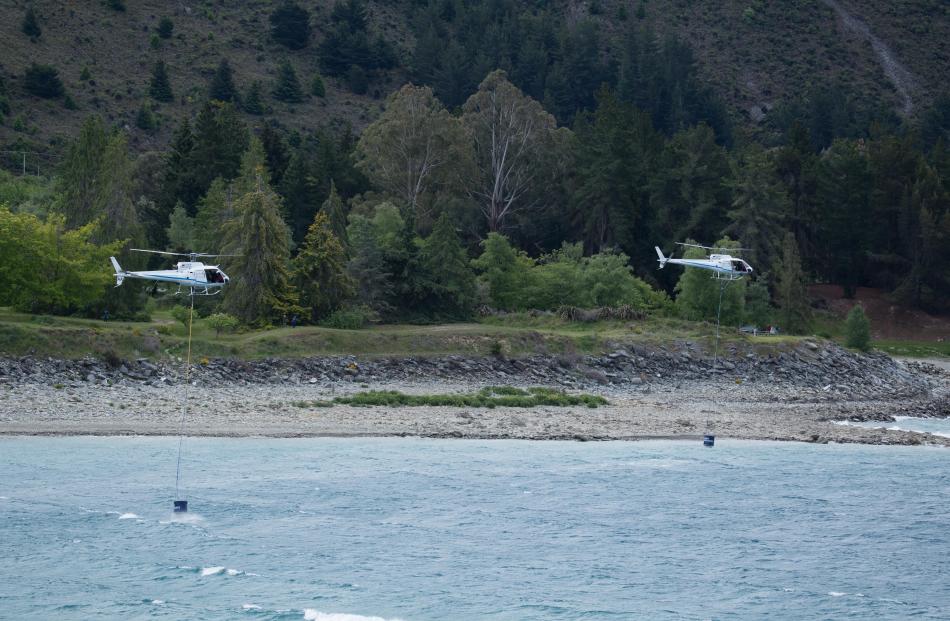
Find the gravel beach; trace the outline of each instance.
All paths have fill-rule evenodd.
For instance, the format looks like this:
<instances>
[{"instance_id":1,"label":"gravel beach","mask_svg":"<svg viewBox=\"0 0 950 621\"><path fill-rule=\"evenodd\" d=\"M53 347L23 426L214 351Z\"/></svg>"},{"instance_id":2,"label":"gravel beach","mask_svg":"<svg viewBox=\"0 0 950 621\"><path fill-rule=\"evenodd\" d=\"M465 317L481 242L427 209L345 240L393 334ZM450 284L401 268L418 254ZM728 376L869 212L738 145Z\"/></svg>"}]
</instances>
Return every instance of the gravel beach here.
<instances>
[{"instance_id":1,"label":"gravel beach","mask_svg":"<svg viewBox=\"0 0 950 621\"><path fill-rule=\"evenodd\" d=\"M690 350L688 342L671 348L621 349L600 357L503 359L452 356L426 359L365 359L338 357L248 362L229 360L204 361L193 367L184 431L192 436L422 436L426 437L597 440L701 437L705 432L728 438L817 442L950 445L950 439L929 434L839 425L833 421L893 420L893 416L950 416L950 370L924 362L897 361L882 354L858 355L833 345L808 343L765 355L735 350L716 363ZM85 435L173 435L179 432L185 383L180 362L76 360L0 359L0 434ZM498 384L525 387L542 385L605 396L610 404L595 409L582 406L519 408L309 406L307 402L324 401L366 390L396 390L413 394L468 392Z\"/></svg>"}]
</instances>

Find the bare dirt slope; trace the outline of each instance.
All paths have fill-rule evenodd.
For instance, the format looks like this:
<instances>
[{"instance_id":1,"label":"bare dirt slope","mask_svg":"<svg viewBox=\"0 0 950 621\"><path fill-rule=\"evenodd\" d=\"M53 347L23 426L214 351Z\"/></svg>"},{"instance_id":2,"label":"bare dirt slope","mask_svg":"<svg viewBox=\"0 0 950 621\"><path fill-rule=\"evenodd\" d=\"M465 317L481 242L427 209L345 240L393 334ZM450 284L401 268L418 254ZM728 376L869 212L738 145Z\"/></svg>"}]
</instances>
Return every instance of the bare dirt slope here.
<instances>
[{"instance_id":1,"label":"bare dirt slope","mask_svg":"<svg viewBox=\"0 0 950 621\"><path fill-rule=\"evenodd\" d=\"M950 339L950 317L932 315L920 310L908 308L895 303L881 289L865 288L858 288L854 299L844 298L842 287L835 285L814 285L809 288L809 293L813 299L822 300L833 313L844 317L856 303L861 303L871 322L873 339L915 340L932 342Z\"/></svg>"}]
</instances>

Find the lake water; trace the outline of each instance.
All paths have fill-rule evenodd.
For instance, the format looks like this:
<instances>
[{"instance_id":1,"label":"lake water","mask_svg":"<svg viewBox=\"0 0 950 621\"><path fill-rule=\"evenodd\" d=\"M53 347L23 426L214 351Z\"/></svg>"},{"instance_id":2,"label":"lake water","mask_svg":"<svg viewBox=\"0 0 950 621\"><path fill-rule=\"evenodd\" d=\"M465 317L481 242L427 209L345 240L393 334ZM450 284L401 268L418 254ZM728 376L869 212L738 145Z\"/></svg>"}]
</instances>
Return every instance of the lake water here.
<instances>
[{"instance_id":1,"label":"lake water","mask_svg":"<svg viewBox=\"0 0 950 621\"><path fill-rule=\"evenodd\" d=\"M171 438L0 438L0 619L212 619L417 620L822 619L948 619L950 609L950 452L941 448L850 446L720 441L710 450L695 442L592 443L394 439L186 439L183 478L192 512L177 521L171 512L177 440Z\"/></svg>"}]
</instances>

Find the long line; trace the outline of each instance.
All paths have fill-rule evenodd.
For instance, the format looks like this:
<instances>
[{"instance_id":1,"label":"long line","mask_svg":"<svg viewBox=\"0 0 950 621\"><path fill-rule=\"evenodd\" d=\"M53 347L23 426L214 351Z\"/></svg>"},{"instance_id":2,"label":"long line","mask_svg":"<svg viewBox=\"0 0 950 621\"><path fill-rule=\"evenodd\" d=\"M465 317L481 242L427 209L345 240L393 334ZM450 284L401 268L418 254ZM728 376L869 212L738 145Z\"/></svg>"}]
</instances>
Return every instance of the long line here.
<instances>
[{"instance_id":1,"label":"long line","mask_svg":"<svg viewBox=\"0 0 950 621\"><path fill-rule=\"evenodd\" d=\"M191 301L189 314L188 331L188 340L186 361L185 376L184 398L178 434L179 438L178 452L176 470L175 500L180 500L179 495L179 487L181 467L181 461L183 438L183 430L188 404L188 393L190 381L190 368L192 337L193 310L194 308L194 290L191 290Z\"/></svg>"},{"instance_id":2,"label":"long line","mask_svg":"<svg viewBox=\"0 0 950 621\"><path fill-rule=\"evenodd\" d=\"M720 340L720 321L723 292L728 281L720 281L720 292L717 313L717 317L716 338L713 371L717 370L718 356L718 352Z\"/></svg>"}]
</instances>

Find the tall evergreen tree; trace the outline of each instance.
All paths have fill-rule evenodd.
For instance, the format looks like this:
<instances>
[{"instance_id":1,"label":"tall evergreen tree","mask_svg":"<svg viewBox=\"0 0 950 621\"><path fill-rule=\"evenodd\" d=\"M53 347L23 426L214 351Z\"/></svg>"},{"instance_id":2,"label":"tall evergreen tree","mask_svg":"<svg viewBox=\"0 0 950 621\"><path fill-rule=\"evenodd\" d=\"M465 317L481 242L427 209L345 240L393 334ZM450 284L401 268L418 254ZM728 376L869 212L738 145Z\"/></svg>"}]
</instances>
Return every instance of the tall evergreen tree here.
<instances>
[{"instance_id":1,"label":"tall evergreen tree","mask_svg":"<svg viewBox=\"0 0 950 621\"><path fill-rule=\"evenodd\" d=\"M807 330L811 318L811 314L806 292L804 275L802 271L800 256L794 234L790 232L785 234L782 246L782 254L775 273L775 298L780 311L781 328L790 333L801 333Z\"/></svg>"},{"instance_id":2,"label":"tall evergreen tree","mask_svg":"<svg viewBox=\"0 0 950 621\"><path fill-rule=\"evenodd\" d=\"M649 117L632 106L621 104L609 91L601 91L598 108L592 117L580 117L575 131L579 141L577 168L578 183L573 197L575 221L583 230L585 246L590 252L597 252L616 245L633 254L651 223L648 183L652 175L652 165L662 145L662 140L653 129Z\"/></svg>"},{"instance_id":3,"label":"tall evergreen tree","mask_svg":"<svg viewBox=\"0 0 950 621\"><path fill-rule=\"evenodd\" d=\"M300 294L300 303L305 309L309 309L311 321L316 322L341 306L343 302L354 294L354 286L346 271L346 255L342 243L332 232L329 219L323 211L317 213L309 229L302 247L295 260L294 282Z\"/></svg>"},{"instance_id":4,"label":"tall evergreen tree","mask_svg":"<svg viewBox=\"0 0 950 621\"><path fill-rule=\"evenodd\" d=\"M84 121L77 138L69 143L60 171L59 179L60 193L60 210L64 214L67 227L71 229L77 228L90 222L98 216L97 210L101 189L98 184L102 182L101 168L108 140L105 128L101 118L97 116L90 116Z\"/></svg>"},{"instance_id":5,"label":"tall evergreen tree","mask_svg":"<svg viewBox=\"0 0 950 621\"><path fill-rule=\"evenodd\" d=\"M818 199L821 206L821 225L819 242L822 271L842 286L847 297L852 298L863 276L868 246L868 227L856 224L868 221L871 182L865 147L854 141L836 140L823 155L818 165Z\"/></svg>"},{"instance_id":6,"label":"tall evergreen tree","mask_svg":"<svg viewBox=\"0 0 950 621\"><path fill-rule=\"evenodd\" d=\"M298 311L297 295L292 286L288 267L290 240L289 231L281 216L275 194L261 183L261 187L242 196L235 204L235 217L226 222L223 229L224 253L237 255L228 259L225 266L233 281L224 293L223 309L248 325L265 325L279 321L288 314Z\"/></svg>"},{"instance_id":7,"label":"tall evergreen tree","mask_svg":"<svg viewBox=\"0 0 950 621\"><path fill-rule=\"evenodd\" d=\"M260 128L259 138L266 155L267 166L275 185L279 184L290 160L289 150L274 121L265 121ZM308 220L308 224L312 219L312 215Z\"/></svg>"},{"instance_id":8,"label":"tall evergreen tree","mask_svg":"<svg viewBox=\"0 0 950 621\"><path fill-rule=\"evenodd\" d=\"M421 270L418 295L424 300L424 308L433 314L457 317L466 317L471 313L475 300L475 277L468 258L452 223L446 214L442 214L436 223L431 235L422 242L419 255L419 266Z\"/></svg>"},{"instance_id":9,"label":"tall evergreen tree","mask_svg":"<svg viewBox=\"0 0 950 621\"><path fill-rule=\"evenodd\" d=\"M346 227L347 219L346 209L342 199L338 193L334 182L331 181L330 192L328 197L321 207L321 212L325 214L329 221L330 229L346 247L348 240Z\"/></svg>"},{"instance_id":10,"label":"tall evergreen tree","mask_svg":"<svg viewBox=\"0 0 950 621\"><path fill-rule=\"evenodd\" d=\"M180 201L175 207L170 217L169 224L166 232L169 242L167 250L174 252L191 252L195 251L197 247L195 243L195 224L196 218L188 216L187 212L183 205Z\"/></svg>"},{"instance_id":11,"label":"tall evergreen tree","mask_svg":"<svg viewBox=\"0 0 950 621\"><path fill-rule=\"evenodd\" d=\"M377 240L375 229L371 220L364 216L354 214L347 228L350 258L347 264L347 273L355 284L357 301L382 315L390 314L394 308L390 303L393 293L392 275L388 270L383 250Z\"/></svg>"},{"instance_id":12,"label":"tall evergreen tree","mask_svg":"<svg viewBox=\"0 0 950 621\"><path fill-rule=\"evenodd\" d=\"M784 233L783 222L784 215L789 211L788 198L776 174L773 162L767 153L755 147L750 147L742 154L741 158L733 167L732 179L727 181L732 191L732 209L727 213L730 223L725 229L724 233L736 239L746 250L746 257L760 272L769 271L779 256Z\"/></svg>"},{"instance_id":13,"label":"tall evergreen tree","mask_svg":"<svg viewBox=\"0 0 950 621\"><path fill-rule=\"evenodd\" d=\"M299 103L305 100L304 94L292 64L289 59L285 59L279 64L277 79L272 92L273 96L279 100L288 103Z\"/></svg>"},{"instance_id":14,"label":"tall evergreen tree","mask_svg":"<svg viewBox=\"0 0 950 621\"><path fill-rule=\"evenodd\" d=\"M157 227L163 231L167 226L168 218L176 203L180 201L185 204L186 208L194 204L203 191L198 184L192 164L195 145L195 138L189 121L185 119L178 128L173 136L169 150L165 157L165 173L156 207L156 221L149 228Z\"/></svg>"},{"instance_id":15,"label":"tall evergreen tree","mask_svg":"<svg viewBox=\"0 0 950 621\"><path fill-rule=\"evenodd\" d=\"M283 199L284 206L294 241L298 243L302 242L308 230L308 223L312 223L317 209L317 201L315 189L309 179L309 162L303 150L297 150L292 155L278 187L279 192Z\"/></svg>"},{"instance_id":16,"label":"tall evergreen tree","mask_svg":"<svg viewBox=\"0 0 950 621\"><path fill-rule=\"evenodd\" d=\"M234 82L233 72L227 59L222 59L219 64L209 84L209 99L224 102L240 103L239 94Z\"/></svg>"},{"instance_id":17,"label":"tall evergreen tree","mask_svg":"<svg viewBox=\"0 0 950 621\"><path fill-rule=\"evenodd\" d=\"M194 138L194 146L189 163L196 182L197 196L191 197L192 203L184 202L193 214L194 200L206 191L213 179L220 176L230 180L239 173L242 157L249 144L249 137L247 128L235 109L234 105L217 101L205 102L195 121Z\"/></svg>"},{"instance_id":18,"label":"tall evergreen tree","mask_svg":"<svg viewBox=\"0 0 950 621\"><path fill-rule=\"evenodd\" d=\"M153 67L149 91L150 96L157 101L162 102L169 102L173 101L174 97L166 66L163 60L158 60Z\"/></svg>"},{"instance_id":19,"label":"tall evergreen tree","mask_svg":"<svg viewBox=\"0 0 950 621\"><path fill-rule=\"evenodd\" d=\"M233 193L233 186L219 176L214 180L206 193L198 202L193 225L193 235L194 247L204 252L218 253L223 246L222 231L224 224L234 217L234 202L236 198Z\"/></svg>"},{"instance_id":20,"label":"tall evergreen tree","mask_svg":"<svg viewBox=\"0 0 950 621\"><path fill-rule=\"evenodd\" d=\"M651 202L658 215L658 226L666 239L682 239L688 237L703 240L712 239L720 233L727 223L727 210L730 203L730 189L722 182L730 176L729 162L725 150L715 143L715 135L711 128L705 125L699 125L678 133L668 142L658 161L657 172L651 183Z\"/></svg>"}]
</instances>

